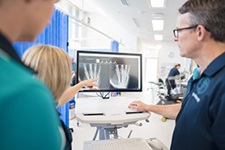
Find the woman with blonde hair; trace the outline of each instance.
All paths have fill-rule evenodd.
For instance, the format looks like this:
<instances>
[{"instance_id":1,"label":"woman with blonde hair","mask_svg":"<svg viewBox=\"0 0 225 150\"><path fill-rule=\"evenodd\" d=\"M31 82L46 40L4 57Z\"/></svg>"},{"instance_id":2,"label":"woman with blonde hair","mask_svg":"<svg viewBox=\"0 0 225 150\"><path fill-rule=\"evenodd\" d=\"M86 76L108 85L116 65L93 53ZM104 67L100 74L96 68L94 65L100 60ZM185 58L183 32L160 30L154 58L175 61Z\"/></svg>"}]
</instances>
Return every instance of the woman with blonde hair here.
<instances>
[{"instance_id":1,"label":"woman with blonde hair","mask_svg":"<svg viewBox=\"0 0 225 150\"><path fill-rule=\"evenodd\" d=\"M72 72L72 66L70 57L61 49L57 47L48 45L37 45L39 46L34 46L28 49L24 54L22 59L24 63L35 71L38 78L40 78L49 88L51 90L57 106L58 107L64 104L70 100L79 90L81 88L85 86L92 87L97 85L95 83L96 79L91 79L83 81L79 83L72 87L70 87ZM71 149L72 136L70 132L68 126L65 130L65 126L61 120L62 126L63 126L67 141L66 142L66 148L64 149Z\"/></svg>"}]
</instances>

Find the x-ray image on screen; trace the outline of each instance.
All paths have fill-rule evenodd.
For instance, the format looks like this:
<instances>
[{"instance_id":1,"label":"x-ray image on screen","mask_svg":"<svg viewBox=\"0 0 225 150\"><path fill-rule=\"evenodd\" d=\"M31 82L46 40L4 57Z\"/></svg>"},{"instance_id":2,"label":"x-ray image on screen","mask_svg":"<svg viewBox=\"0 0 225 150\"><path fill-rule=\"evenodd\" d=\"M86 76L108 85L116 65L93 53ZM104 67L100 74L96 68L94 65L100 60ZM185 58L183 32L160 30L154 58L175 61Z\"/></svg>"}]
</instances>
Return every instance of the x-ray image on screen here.
<instances>
[{"instance_id":1,"label":"x-ray image on screen","mask_svg":"<svg viewBox=\"0 0 225 150\"><path fill-rule=\"evenodd\" d=\"M98 88L97 92L98 91L138 91L142 90L142 86L141 69L142 65L141 64L141 54L121 53L102 52L84 51L78 51L77 54L77 74L78 82L88 79L97 78L96 85L97 83L97 87L93 89L86 88L86 90L84 87L83 91L94 91Z\"/></svg>"},{"instance_id":2,"label":"x-ray image on screen","mask_svg":"<svg viewBox=\"0 0 225 150\"><path fill-rule=\"evenodd\" d=\"M129 79L130 75L129 72L130 74L130 65L122 64L114 64L116 65L112 65L112 72L111 70L112 75L110 75L110 85L115 88L127 88L128 86Z\"/></svg>"}]
</instances>

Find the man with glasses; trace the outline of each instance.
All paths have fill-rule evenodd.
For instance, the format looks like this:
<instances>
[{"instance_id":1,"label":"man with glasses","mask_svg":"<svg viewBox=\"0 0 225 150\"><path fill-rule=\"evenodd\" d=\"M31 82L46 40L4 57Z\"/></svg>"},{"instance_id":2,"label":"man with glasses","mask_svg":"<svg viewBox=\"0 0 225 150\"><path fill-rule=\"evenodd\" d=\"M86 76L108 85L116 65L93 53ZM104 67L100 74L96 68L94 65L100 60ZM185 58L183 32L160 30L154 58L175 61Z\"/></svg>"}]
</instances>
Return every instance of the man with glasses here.
<instances>
[{"instance_id":1,"label":"man with glasses","mask_svg":"<svg viewBox=\"0 0 225 150\"><path fill-rule=\"evenodd\" d=\"M181 6L177 20L177 27L173 31L175 41L179 47L181 56L184 57L193 59L197 63L199 67L195 70L193 75L188 82L187 94L181 104L167 105L148 105L138 101L132 102L129 107L144 111L150 111L164 116L168 118L176 119L176 124L173 135L171 147L171 150L210 150L225 149L225 116L224 118L225 110L225 77L224 79L225 71L225 4L225 0L189 0Z\"/></svg>"},{"instance_id":2,"label":"man with glasses","mask_svg":"<svg viewBox=\"0 0 225 150\"><path fill-rule=\"evenodd\" d=\"M49 90L41 81L34 77L33 71L24 65L17 54L12 45L13 42L18 41L33 41L36 37L49 23L50 18L53 12L54 4L57 0L0 0L0 70L1 68L0 77L0 113L1 117L0 122L0 150L58 150L63 149L64 143L64 134L62 134L62 129L56 112L53 103L53 97Z\"/></svg>"}]
</instances>

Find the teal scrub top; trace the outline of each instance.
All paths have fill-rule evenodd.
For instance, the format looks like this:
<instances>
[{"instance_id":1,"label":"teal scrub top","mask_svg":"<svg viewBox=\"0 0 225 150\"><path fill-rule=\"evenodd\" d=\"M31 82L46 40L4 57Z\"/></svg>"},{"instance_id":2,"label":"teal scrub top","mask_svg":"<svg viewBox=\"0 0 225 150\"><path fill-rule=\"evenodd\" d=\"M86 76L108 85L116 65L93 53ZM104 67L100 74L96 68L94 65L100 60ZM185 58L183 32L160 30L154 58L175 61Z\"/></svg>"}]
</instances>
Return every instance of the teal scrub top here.
<instances>
[{"instance_id":1,"label":"teal scrub top","mask_svg":"<svg viewBox=\"0 0 225 150\"><path fill-rule=\"evenodd\" d=\"M17 150L15 149L23 150L58 150L63 148L63 141L64 137L56 111L53 105L53 98L50 93L49 89L44 85L36 78L32 74L29 70L9 57L1 49L0 52L0 116L0 150Z\"/></svg>"}]
</instances>

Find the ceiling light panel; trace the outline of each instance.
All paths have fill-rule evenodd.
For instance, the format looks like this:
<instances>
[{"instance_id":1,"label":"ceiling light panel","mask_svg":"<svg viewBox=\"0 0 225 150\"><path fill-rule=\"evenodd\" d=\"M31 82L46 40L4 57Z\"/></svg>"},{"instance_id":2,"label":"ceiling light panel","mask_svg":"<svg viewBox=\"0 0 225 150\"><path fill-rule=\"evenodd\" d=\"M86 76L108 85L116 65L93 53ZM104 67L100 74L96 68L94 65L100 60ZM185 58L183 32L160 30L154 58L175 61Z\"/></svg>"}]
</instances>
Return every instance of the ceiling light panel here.
<instances>
[{"instance_id":1,"label":"ceiling light panel","mask_svg":"<svg viewBox=\"0 0 225 150\"><path fill-rule=\"evenodd\" d=\"M154 39L157 41L162 41L163 39L163 35L161 34L154 34Z\"/></svg>"},{"instance_id":2,"label":"ceiling light panel","mask_svg":"<svg viewBox=\"0 0 225 150\"><path fill-rule=\"evenodd\" d=\"M152 20L152 24L154 32L155 31L162 31L164 28L164 20Z\"/></svg>"},{"instance_id":3,"label":"ceiling light panel","mask_svg":"<svg viewBox=\"0 0 225 150\"><path fill-rule=\"evenodd\" d=\"M165 8L165 0L150 0L150 4L152 8Z\"/></svg>"}]
</instances>

